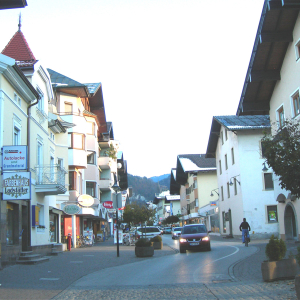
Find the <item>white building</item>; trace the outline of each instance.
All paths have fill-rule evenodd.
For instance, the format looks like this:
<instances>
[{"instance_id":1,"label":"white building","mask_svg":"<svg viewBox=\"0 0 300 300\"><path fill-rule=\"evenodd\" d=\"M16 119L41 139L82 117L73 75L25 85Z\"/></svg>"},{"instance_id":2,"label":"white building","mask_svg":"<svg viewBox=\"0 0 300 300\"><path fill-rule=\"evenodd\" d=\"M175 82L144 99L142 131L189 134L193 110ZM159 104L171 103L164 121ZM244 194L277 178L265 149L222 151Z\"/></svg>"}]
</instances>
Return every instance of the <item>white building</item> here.
<instances>
[{"instance_id":1,"label":"white building","mask_svg":"<svg viewBox=\"0 0 300 300\"><path fill-rule=\"evenodd\" d=\"M270 127L269 116L213 116L206 157L215 157L217 166L218 187L221 230L221 235L237 236L241 235L239 226L244 216L249 223L254 237L259 238L265 238L269 237L273 234L278 235L279 226L278 221L277 204L274 198L274 184L271 170L266 171L262 171L264 160L261 150L261 140L264 130L270 131Z\"/></svg>"}]
</instances>

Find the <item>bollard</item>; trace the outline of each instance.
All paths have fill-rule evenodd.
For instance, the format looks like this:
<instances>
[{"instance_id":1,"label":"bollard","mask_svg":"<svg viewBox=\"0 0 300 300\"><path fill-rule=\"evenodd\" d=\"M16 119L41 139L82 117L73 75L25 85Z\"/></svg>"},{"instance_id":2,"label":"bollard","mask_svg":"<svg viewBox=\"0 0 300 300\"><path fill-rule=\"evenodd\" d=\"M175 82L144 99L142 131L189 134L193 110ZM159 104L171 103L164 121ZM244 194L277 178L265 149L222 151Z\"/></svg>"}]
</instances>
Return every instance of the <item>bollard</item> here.
<instances>
[{"instance_id":1,"label":"bollard","mask_svg":"<svg viewBox=\"0 0 300 300\"><path fill-rule=\"evenodd\" d=\"M71 242L72 238L71 240L71 234L70 233L68 234L67 245L68 251L71 251Z\"/></svg>"}]
</instances>

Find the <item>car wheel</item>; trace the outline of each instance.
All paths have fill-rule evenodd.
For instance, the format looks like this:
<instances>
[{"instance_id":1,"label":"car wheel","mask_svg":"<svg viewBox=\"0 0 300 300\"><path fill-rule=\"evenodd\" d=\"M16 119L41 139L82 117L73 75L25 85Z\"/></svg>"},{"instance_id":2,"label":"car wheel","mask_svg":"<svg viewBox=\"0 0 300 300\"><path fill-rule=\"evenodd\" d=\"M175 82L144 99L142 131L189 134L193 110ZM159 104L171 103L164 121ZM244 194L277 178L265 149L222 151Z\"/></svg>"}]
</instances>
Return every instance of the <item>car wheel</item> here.
<instances>
[{"instance_id":1,"label":"car wheel","mask_svg":"<svg viewBox=\"0 0 300 300\"><path fill-rule=\"evenodd\" d=\"M186 250L181 247L180 248L180 253L186 253Z\"/></svg>"}]
</instances>

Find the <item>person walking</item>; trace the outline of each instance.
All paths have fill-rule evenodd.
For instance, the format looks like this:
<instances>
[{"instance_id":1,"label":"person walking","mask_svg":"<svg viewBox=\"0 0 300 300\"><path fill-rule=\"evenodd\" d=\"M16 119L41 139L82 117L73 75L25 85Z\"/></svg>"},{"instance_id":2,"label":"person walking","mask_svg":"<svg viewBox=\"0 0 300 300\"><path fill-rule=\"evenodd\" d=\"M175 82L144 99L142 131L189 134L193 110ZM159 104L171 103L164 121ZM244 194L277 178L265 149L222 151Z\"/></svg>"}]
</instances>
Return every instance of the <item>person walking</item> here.
<instances>
[{"instance_id":1,"label":"person walking","mask_svg":"<svg viewBox=\"0 0 300 300\"><path fill-rule=\"evenodd\" d=\"M242 240L244 244L245 242L245 232L247 232L248 243L249 241L250 243L250 237L249 232L251 229L249 224L246 220L246 218L243 218L243 222L241 223L239 227L240 231L242 231Z\"/></svg>"}]
</instances>

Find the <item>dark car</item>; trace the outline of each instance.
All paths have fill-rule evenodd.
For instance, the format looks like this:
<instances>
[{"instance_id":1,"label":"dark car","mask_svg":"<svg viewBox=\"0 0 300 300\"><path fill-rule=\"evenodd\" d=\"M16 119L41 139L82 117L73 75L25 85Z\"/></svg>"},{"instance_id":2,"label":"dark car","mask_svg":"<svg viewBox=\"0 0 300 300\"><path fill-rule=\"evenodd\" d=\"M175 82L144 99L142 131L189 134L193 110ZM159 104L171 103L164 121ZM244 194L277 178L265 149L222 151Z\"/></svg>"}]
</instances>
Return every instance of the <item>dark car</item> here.
<instances>
[{"instance_id":1,"label":"dark car","mask_svg":"<svg viewBox=\"0 0 300 300\"><path fill-rule=\"evenodd\" d=\"M185 253L187 249L188 250L199 250L204 249L208 251L210 251L211 250L209 234L204 224L191 224L183 226L181 233L181 236L179 240L180 248L180 253Z\"/></svg>"}]
</instances>

